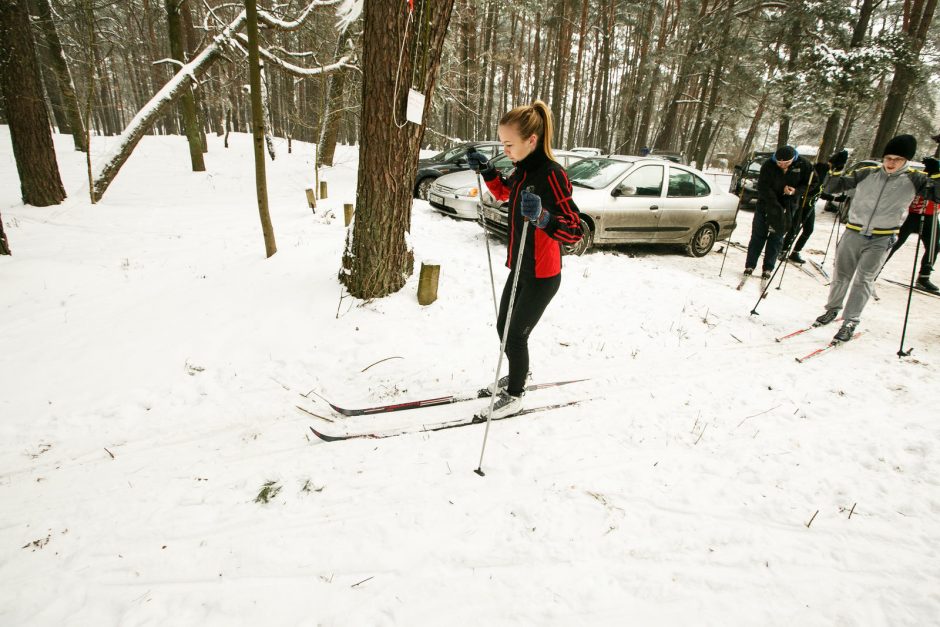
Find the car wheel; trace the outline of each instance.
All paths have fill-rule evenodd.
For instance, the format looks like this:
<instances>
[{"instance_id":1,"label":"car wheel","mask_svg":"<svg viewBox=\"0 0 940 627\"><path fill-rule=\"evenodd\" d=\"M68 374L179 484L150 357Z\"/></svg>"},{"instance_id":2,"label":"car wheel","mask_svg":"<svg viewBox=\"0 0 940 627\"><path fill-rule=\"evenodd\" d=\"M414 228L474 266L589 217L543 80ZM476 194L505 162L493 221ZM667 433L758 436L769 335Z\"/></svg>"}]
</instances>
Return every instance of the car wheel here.
<instances>
[{"instance_id":1,"label":"car wheel","mask_svg":"<svg viewBox=\"0 0 940 627\"><path fill-rule=\"evenodd\" d=\"M581 220L582 237L577 243L568 245L562 244L562 255L570 255L579 256L583 254L591 248L593 244L593 233L586 221Z\"/></svg>"},{"instance_id":2,"label":"car wheel","mask_svg":"<svg viewBox=\"0 0 940 627\"><path fill-rule=\"evenodd\" d=\"M716 240L717 233L715 227L712 223L705 223L694 234L687 247L688 252L691 256L698 257L702 257L708 254L712 249Z\"/></svg>"},{"instance_id":3,"label":"car wheel","mask_svg":"<svg viewBox=\"0 0 940 627\"><path fill-rule=\"evenodd\" d=\"M433 184L434 178L429 176L420 180L416 187L417 193L417 198L427 201L429 197L429 192L430 186Z\"/></svg>"}]
</instances>

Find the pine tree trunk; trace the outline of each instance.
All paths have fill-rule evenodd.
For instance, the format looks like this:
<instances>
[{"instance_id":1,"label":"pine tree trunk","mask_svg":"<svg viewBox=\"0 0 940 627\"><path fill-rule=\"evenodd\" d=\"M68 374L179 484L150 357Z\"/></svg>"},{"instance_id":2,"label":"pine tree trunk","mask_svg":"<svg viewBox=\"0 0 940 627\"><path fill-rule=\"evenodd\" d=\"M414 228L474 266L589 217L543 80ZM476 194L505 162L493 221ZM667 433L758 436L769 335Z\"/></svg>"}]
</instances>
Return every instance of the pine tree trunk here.
<instances>
[{"instance_id":1,"label":"pine tree trunk","mask_svg":"<svg viewBox=\"0 0 940 627\"><path fill-rule=\"evenodd\" d=\"M23 203L35 206L47 206L61 203L66 196L59 174L46 107L36 105L44 101L37 56L29 24L29 14L26 0L3 0L0 5L0 88L9 125L14 155L19 175Z\"/></svg>"},{"instance_id":2,"label":"pine tree trunk","mask_svg":"<svg viewBox=\"0 0 940 627\"><path fill-rule=\"evenodd\" d=\"M48 49L49 58L63 102L63 106L68 122L68 131L72 133L75 150L83 152L87 151L85 130L71 74L63 52L62 46L52 18L49 0L35 0L37 13L37 21Z\"/></svg>"},{"instance_id":3,"label":"pine tree trunk","mask_svg":"<svg viewBox=\"0 0 940 627\"><path fill-rule=\"evenodd\" d=\"M386 70L390 67L397 67L407 16L399 0L370 0L364 4L361 139L356 215L348 236L340 277L351 295L363 299L383 297L399 290L413 271L413 256L406 239L410 226L413 187L423 127L409 122L400 129L393 119L404 120L407 95L407 87L395 93L394 73ZM428 117L444 38L453 8L453 0L420 0L415 3L415 13L425 15L428 25L423 37L419 40L411 30L405 44L405 54L402 59L402 76L413 76L425 95L424 120ZM396 158L388 159L394 151Z\"/></svg>"},{"instance_id":4,"label":"pine tree trunk","mask_svg":"<svg viewBox=\"0 0 940 627\"><path fill-rule=\"evenodd\" d=\"M342 119L343 97L346 75L346 71L341 71L330 77L331 82L329 110L323 136L318 153L322 165L332 166L333 164L338 133Z\"/></svg>"},{"instance_id":5,"label":"pine tree trunk","mask_svg":"<svg viewBox=\"0 0 940 627\"><path fill-rule=\"evenodd\" d=\"M896 63L894 77L889 88L872 146L871 155L880 157L884 147L891 138L897 127L909 93L917 79L917 60L926 41L928 29L931 24L938 0L914 0L910 4L910 12L906 19L902 33L904 37L908 55Z\"/></svg>"},{"instance_id":6,"label":"pine tree trunk","mask_svg":"<svg viewBox=\"0 0 940 627\"><path fill-rule=\"evenodd\" d=\"M206 170L203 154L203 141L192 89L188 87L182 94L180 98L180 107L183 123L189 146L192 170L196 172L201 172ZM165 5L167 16L171 57L183 63L188 62L184 44L183 23L181 13L183 9L180 0L166 0Z\"/></svg>"},{"instance_id":7,"label":"pine tree trunk","mask_svg":"<svg viewBox=\"0 0 940 627\"><path fill-rule=\"evenodd\" d=\"M246 27L248 39L249 77L251 88L252 131L255 169L257 199L265 246L266 256L269 258L277 252L274 233L269 211L266 178L264 149L265 137L265 119L262 101L262 79L258 48L259 44L257 7L256 0L245 0L246 14Z\"/></svg>"}]
</instances>

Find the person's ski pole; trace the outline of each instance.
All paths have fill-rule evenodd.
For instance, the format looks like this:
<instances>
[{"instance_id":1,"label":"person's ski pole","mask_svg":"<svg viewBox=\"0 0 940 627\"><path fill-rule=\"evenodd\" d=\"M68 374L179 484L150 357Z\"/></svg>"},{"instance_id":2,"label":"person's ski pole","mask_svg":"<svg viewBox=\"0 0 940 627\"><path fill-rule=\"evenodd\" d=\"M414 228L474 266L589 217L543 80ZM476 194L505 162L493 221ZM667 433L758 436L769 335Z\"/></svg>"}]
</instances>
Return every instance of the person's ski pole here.
<instances>
[{"instance_id":1,"label":"person's ski pole","mask_svg":"<svg viewBox=\"0 0 940 627\"><path fill-rule=\"evenodd\" d=\"M481 224L484 231L484 239L486 248L489 270L494 308L494 313L498 319L498 308L495 290L495 283L489 241L489 233L485 219L482 199L483 193L483 187L481 183L481 176L477 169L476 174L478 185L478 212Z\"/></svg>"},{"instance_id":2,"label":"person's ski pole","mask_svg":"<svg viewBox=\"0 0 940 627\"><path fill-rule=\"evenodd\" d=\"M516 293L523 257L529 223L528 219L524 218L522 232L515 266L512 286L501 340L500 349L492 393L488 412L478 468L474 472L481 476L485 475L482 469L482 464L496 398L502 363L508 336L508 331L511 321ZM526 191L532 194L533 186L529 186ZM510 215L510 229L512 220Z\"/></svg>"},{"instance_id":3,"label":"person's ski pole","mask_svg":"<svg viewBox=\"0 0 940 627\"><path fill-rule=\"evenodd\" d=\"M727 257L729 247L730 248L733 235L737 225L737 219L743 199L744 185L745 179L743 170L742 169L741 182L741 190L738 195L738 202L734 216L732 228L725 243L725 248L719 274L719 279L722 275Z\"/></svg>"},{"instance_id":4,"label":"person's ski pole","mask_svg":"<svg viewBox=\"0 0 940 627\"><path fill-rule=\"evenodd\" d=\"M784 266L788 265L790 255L791 255L796 243L804 230L809 217L815 213L815 206L811 207L812 214L806 210L806 206L809 196L815 174L815 169L813 169L810 174L805 193L797 213L802 217L798 228L790 241L789 245L781 262ZM785 266L781 273L780 280L776 289L780 291L786 270Z\"/></svg>"},{"instance_id":5,"label":"person's ski pole","mask_svg":"<svg viewBox=\"0 0 940 627\"><path fill-rule=\"evenodd\" d=\"M914 258L910 283L900 344L897 354L899 358L911 355L913 347L905 351L904 346L913 290L917 268L918 255L922 243L922 239L924 219L924 214L922 210L920 217L918 232L918 240L915 249Z\"/></svg>"}]
</instances>

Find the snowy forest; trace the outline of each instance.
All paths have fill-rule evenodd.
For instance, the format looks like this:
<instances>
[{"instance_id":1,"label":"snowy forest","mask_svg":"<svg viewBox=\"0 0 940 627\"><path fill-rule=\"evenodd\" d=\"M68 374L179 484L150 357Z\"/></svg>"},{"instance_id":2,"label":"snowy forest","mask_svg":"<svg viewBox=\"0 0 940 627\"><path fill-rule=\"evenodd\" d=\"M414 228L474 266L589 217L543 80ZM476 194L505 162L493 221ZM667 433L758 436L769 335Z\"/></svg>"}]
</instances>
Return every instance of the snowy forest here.
<instances>
[{"instance_id":1,"label":"snowy forest","mask_svg":"<svg viewBox=\"0 0 940 627\"><path fill-rule=\"evenodd\" d=\"M450 18L434 26L445 30L438 80L422 146L442 149L460 140L493 139L497 117L512 106L539 98L549 103L557 121L559 146L596 146L604 152L635 154L643 146L679 152L702 167L721 156L734 161L750 151L787 143L821 145L824 154L839 146L872 155L901 126L919 137L936 134L937 29L931 29L937 4L931 0L815 0L811 2L744 0L639 1L607 0L522 1L455 0ZM95 136L118 135L179 68L173 60L191 61L237 15L238 6L208 2L145 0L31 0L28 4L49 117L55 129L81 137L85 113ZM335 143L355 144L359 138L363 72L393 70L357 66L363 42L361 20L337 28L335 20L318 14L294 29L263 28L270 129L274 136L320 143L321 161L330 164ZM235 48L205 72L193 102L200 134L245 131L251 124L246 52ZM161 134L186 134L184 104L162 114L149 132ZM270 4L271 15L295 19L305 3L296 1ZM339 71L308 74L300 67L317 67L345 61Z\"/></svg>"}]
</instances>

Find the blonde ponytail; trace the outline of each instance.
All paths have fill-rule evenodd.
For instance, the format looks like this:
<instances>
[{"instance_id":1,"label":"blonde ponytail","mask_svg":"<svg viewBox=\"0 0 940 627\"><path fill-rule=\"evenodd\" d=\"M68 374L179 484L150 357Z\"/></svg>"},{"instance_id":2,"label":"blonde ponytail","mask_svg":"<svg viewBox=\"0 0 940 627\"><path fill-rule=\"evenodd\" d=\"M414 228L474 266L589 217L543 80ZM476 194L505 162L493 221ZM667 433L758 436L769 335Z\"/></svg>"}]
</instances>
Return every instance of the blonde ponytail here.
<instances>
[{"instance_id":1,"label":"blonde ponytail","mask_svg":"<svg viewBox=\"0 0 940 627\"><path fill-rule=\"evenodd\" d=\"M553 124L552 114L545 102L537 100L530 105L516 107L503 115L499 121L499 125L514 125L518 127L520 136L527 138L535 134L539 139L539 145L549 159L555 160L552 150Z\"/></svg>"}]
</instances>

